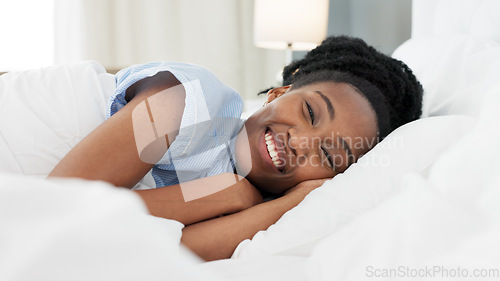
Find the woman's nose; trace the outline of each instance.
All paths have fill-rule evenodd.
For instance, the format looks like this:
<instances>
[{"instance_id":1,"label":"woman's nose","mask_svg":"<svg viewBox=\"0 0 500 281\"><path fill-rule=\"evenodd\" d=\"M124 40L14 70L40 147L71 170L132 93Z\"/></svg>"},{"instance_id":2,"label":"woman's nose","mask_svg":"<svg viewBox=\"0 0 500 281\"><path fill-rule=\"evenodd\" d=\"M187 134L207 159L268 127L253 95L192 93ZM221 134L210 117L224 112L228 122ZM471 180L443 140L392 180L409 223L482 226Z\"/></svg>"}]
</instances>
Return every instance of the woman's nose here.
<instances>
[{"instance_id":1,"label":"woman's nose","mask_svg":"<svg viewBox=\"0 0 500 281\"><path fill-rule=\"evenodd\" d=\"M312 133L305 130L301 130L294 128L290 128L288 131L288 142L287 146L296 157L307 157L311 151L319 141L319 137L315 137Z\"/></svg>"}]
</instances>

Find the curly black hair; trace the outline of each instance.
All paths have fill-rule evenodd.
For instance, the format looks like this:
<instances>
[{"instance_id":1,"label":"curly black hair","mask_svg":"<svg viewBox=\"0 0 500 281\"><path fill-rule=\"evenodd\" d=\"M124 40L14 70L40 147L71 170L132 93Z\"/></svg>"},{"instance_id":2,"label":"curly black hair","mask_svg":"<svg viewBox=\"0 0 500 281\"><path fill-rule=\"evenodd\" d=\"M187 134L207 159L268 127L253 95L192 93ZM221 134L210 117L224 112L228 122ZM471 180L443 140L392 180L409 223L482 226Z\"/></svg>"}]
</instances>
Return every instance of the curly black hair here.
<instances>
[{"instance_id":1,"label":"curly black hair","mask_svg":"<svg viewBox=\"0 0 500 281\"><path fill-rule=\"evenodd\" d=\"M405 63L379 52L361 39L345 36L332 36L324 40L319 46L307 53L303 59L294 61L283 69L283 85L288 85L296 83L305 84L328 80L324 77L334 77L333 81L342 82L353 83L355 87L363 87L359 91L365 95L376 111L379 122L379 135L381 139L398 127L419 118L422 112L422 102L423 90L421 85L410 69ZM381 118L388 119L381 133ZM371 85L375 86L379 91L371 89L374 94L369 94ZM315 75L322 72L324 75ZM327 75L323 72L332 72ZM346 75L338 75L342 72Z\"/></svg>"}]
</instances>

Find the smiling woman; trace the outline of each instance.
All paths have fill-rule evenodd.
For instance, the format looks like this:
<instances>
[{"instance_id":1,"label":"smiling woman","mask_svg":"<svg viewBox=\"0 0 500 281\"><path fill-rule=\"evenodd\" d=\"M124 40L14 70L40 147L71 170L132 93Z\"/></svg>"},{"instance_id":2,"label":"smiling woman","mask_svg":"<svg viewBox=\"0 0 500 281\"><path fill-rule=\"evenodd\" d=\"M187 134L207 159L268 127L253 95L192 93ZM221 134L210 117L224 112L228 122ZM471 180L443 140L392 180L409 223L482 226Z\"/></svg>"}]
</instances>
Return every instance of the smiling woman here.
<instances>
[{"instance_id":1,"label":"smiling woman","mask_svg":"<svg viewBox=\"0 0 500 281\"><path fill-rule=\"evenodd\" d=\"M376 140L379 126L376 120L381 120L381 124L387 123L383 114L379 118L365 95L376 93L380 94L376 88L364 95L351 85L358 82L353 79L347 79L349 76L330 71L323 71L304 77L295 84L269 90L267 105L253 114L245 123L252 151L252 171L246 176L250 181L261 189L274 193L281 193L303 181L322 178L330 178L343 171L371 148ZM361 141L360 145L353 141Z\"/></svg>"},{"instance_id":2,"label":"smiling woman","mask_svg":"<svg viewBox=\"0 0 500 281\"><path fill-rule=\"evenodd\" d=\"M327 39L302 60L294 62L284 70L284 86L268 90L266 105L246 120L240 120L243 104L239 94L221 82L208 70L199 66L185 63L159 62L133 66L116 73L116 89L108 104L108 119L70 151L53 170L50 176L83 178L104 180L118 186L144 188L137 183L144 177L152 176L154 183L148 190L136 190L153 215L177 220L185 224L182 242L206 260L230 257L238 243L273 224L286 212L295 206L312 190L346 169L395 128L419 117L421 110L422 88L406 65L378 52L358 39L346 37L333 37ZM272 193L282 197L264 203L261 193Z\"/></svg>"}]
</instances>

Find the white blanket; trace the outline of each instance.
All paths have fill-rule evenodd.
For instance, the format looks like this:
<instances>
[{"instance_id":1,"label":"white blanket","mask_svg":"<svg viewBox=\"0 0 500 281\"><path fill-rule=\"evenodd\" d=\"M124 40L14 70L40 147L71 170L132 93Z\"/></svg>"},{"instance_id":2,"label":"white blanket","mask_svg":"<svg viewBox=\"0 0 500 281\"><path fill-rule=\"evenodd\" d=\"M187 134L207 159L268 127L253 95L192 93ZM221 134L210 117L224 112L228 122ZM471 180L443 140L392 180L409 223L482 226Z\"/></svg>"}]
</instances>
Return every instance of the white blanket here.
<instances>
[{"instance_id":1,"label":"white blanket","mask_svg":"<svg viewBox=\"0 0 500 281\"><path fill-rule=\"evenodd\" d=\"M103 281L116 280L214 280L225 280L215 274L198 268L199 260L186 250L179 247L182 226L179 222L153 217L147 214L147 210L139 197L130 191L113 187L103 182L94 182L79 180L48 180L24 176L0 174L0 281L62 280Z\"/></svg>"}]
</instances>

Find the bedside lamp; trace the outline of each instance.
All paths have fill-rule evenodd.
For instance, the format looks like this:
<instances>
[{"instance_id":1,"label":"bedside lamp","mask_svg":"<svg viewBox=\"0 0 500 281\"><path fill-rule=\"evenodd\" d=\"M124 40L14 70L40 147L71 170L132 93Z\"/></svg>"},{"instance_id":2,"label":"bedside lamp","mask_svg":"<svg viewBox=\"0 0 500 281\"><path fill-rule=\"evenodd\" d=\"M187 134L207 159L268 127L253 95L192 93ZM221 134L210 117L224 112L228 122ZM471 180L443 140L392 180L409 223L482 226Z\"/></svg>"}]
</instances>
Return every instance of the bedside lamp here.
<instances>
[{"instance_id":1,"label":"bedside lamp","mask_svg":"<svg viewBox=\"0 0 500 281\"><path fill-rule=\"evenodd\" d=\"M292 61L292 50L311 50L325 39L327 30L328 10L328 0L255 0L254 13L254 44L258 47L273 49L281 49L286 50L286 65Z\"/></svg>"}]
</instances>

